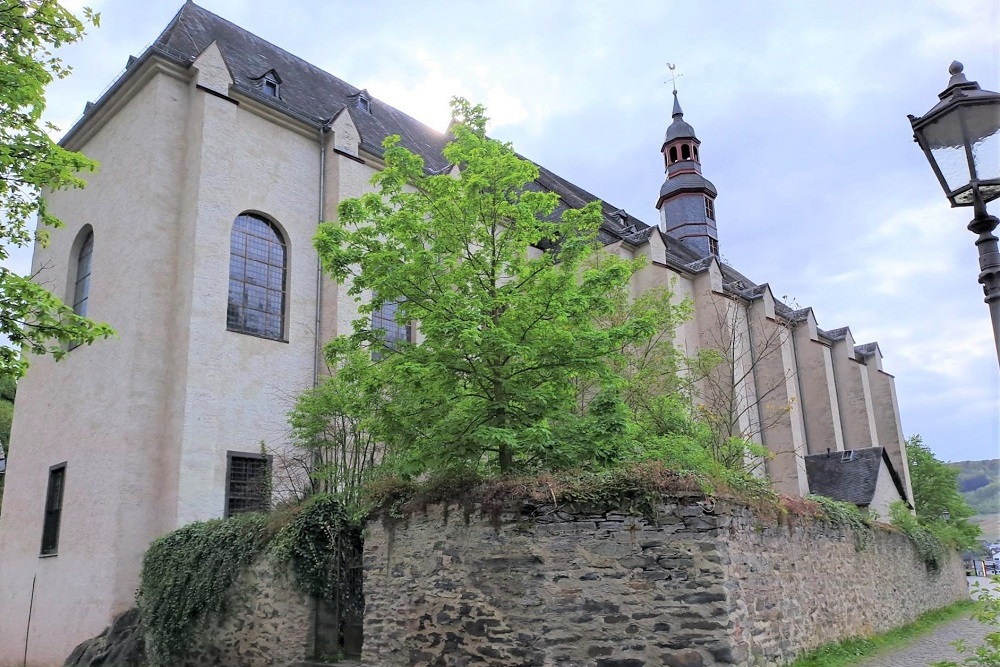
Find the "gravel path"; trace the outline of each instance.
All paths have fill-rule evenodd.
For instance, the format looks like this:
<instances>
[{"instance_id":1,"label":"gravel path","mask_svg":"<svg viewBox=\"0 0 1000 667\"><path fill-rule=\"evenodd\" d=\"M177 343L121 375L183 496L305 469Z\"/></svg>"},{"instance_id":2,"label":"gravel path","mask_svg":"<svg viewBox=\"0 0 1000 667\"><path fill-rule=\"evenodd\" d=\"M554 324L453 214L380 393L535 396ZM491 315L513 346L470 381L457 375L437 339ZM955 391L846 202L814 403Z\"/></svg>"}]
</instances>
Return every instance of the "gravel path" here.
<instances>
[{"instance_id":1,"label":"gravel path","mask_svg":"<svg viewBox=\"0 0 1000 667\"><path fill-rule=\"evenodd\" d=\"M951 643L958 639L964 639L970 647L981 644L989 629L979 622L966 618L962 618L939 627L930 633L922 636L903 647L889 652L880 654L856 665L856 667L926 667L935 661L952 659L960 662L961 656Z\"/></svg>"},{"instance_id":2,"label":"gravel path","mask_svg":"<svg viewBox=\"0 0 1000 667\"><path fill-rule=\"evenodd\" d=\"M961 656L951 643L961 638L971 647L981 644L990 629L980 622L966 618L962 618L939 627L932 632L913 641L904 647L878 655L856 665L855 667L926 667L935 661L946 660L954 660L961 663ZM996 587L983 577L969 577L970 587L973 582L978 581L983 585Z\"/></svg>"}]
</instances>

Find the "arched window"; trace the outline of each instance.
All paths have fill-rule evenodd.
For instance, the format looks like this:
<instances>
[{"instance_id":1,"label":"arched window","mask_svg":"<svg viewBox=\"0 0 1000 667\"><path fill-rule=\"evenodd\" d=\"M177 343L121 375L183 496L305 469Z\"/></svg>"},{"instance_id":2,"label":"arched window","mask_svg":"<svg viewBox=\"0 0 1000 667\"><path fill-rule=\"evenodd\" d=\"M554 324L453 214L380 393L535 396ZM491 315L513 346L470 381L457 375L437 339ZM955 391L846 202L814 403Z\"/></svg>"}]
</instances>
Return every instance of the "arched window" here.
<instances>
[{"instance_id":1,"label":"arched window","mask_svg":"<svg viewBox=\"0 0 1000 667\"><path fill-rule=\"evenodd\" d=\"M689 160L691 157L690 150L690 146L687 144L683 144L681 147L681 154L683 160Z\"/></svg>"},{"instance_id":2,"label":"arched window","mask_svg":"<svg viewBox=\"0 0 1000 667\"><path fill-rule=\"evenodd\" d=\"M77 260L73 302L72 306L75 313L81 316L86 316L89 296L89 289L91 276L92 258L94 240L92 230L88 230L77 255Z\"/></svg>"},{"instance_id":3,"label":"arched window","mask_svg":"<svg viewBox=\"0 0 1000 667\"><path fill-rule=\"evenodd\" d=\"M669 151L670 159L670 163L672 163L676 162L678 158L677 155L677 150L676 146L672 146Z\"/></svg>"},{"instance_id":4,"label":"arched window","mask_svg":"<svg viewBox=\"0 0 1000 667\"><path fill-rule=\"evenodd\" d=\"M234 222L231 234L227 320L227 330L278 340L284 340L284 311L286 280L286 245L281 233L272 223L257 215L245 213L238 216Z\"/></svg>"}]
</instances>

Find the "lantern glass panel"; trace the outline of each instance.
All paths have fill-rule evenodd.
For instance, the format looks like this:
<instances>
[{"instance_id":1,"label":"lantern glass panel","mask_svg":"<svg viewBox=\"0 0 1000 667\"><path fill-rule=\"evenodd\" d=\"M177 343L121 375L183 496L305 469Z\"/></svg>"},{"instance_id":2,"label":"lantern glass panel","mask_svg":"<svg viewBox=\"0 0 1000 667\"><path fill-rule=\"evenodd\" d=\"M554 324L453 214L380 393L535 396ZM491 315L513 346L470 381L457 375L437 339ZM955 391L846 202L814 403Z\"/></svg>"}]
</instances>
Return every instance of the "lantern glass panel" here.
<instances>
[{"instance_id":1,"label":"lantern glass panel","mask_svg":"<svg viewBox=\"0 0 1000 667\"><path fill-rule=\"evenodd\" d=\"M988 180L1000 178L1000 121L994 121L997 123L992 132L983 136L973 144L972 148L978 180Z\"/></svg>"},{"instance_id":2,"label":"lantern glass panel","mask_svg":"<svg viewBox=\"0 0 1000 667\"><path fill-rule=\"evenodd\" d=\"M947 129L939 127L946 124L940 120L928 125L923 131L930 147L933 158L945 181L949 194L969 184L972 176L964 143L951 144L941 140ZM943 120L947 122L947 117Z\"/></svg>"}]
</instances>

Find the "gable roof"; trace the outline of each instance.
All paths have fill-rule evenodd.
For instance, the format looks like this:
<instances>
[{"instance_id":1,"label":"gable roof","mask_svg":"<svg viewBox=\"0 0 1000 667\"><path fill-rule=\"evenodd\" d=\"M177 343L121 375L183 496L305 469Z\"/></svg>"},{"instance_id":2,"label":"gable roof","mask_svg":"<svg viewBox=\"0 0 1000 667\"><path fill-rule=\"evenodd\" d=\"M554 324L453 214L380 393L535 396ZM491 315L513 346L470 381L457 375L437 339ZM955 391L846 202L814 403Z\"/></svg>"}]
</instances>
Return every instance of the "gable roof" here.
<instances>
[{"instance_id":1,"label":"gable roof","mask_svg":"<svg viewBox=\"0 0 1000 667\"><path fill-rule=\"evenodd\" d=\"M806 471L810 493L861 506L866 506L870 504L874 496L882 463L884 463L901 498L906 502L907 498L902 482L883 446L858 449L805 456Z\"/></svg>"},{"instance_id":2,"label":"gable roof","mask_svg":"<svg viewBox=\"0 0 1000 667\"><path fill-rule=\"evenodd\" d=\"M187 0L160 35L139 58L131 58L124 75L111 85L96 104L90 105L84 115L64 137L64 142L88 121L90 110L103 104L137 68L136 64L154 55L186 68L212 43L216 43L233 79L233 87L241 93L318 129L327 125L337 114L347 111L359 132L363 151L375 156L383 155L381 144L386 136L397 134L404 147L421 156L429 173L442 173L451 166L443 156L443 150L450 138L375 97L231 22ZM621 241L634 245L642 245L654 234L659 234L666 249L666 262L675 269L695 273L706 270L711 259L680 240L602 200L600 240L607 245ZM561 198L556 215L566 208L579 208L599 199L595 195L536 163L540 175L530 187L553 192ZM742 289L756 287L755 283L720 261L728 293L739 296ZM263 95L258 84L262 76L272 71L281 83L280 99ZM793 310L776 300L776 311L782 316ZM369 102L369 110L359 109L358 100L363 93Z\"/></svg>"}]
</instances>

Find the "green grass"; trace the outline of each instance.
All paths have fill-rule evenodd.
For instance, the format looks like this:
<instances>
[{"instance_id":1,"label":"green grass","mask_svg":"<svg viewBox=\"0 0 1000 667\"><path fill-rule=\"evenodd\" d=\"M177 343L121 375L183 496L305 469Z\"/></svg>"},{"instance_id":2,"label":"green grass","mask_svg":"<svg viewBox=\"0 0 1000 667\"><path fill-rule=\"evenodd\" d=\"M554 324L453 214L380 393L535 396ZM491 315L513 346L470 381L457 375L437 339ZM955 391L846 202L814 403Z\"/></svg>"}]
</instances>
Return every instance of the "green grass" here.
<instances>
[{"instance_id":1,"label":"green grass","mask_svg":"<svg viewBox=\"0 0 1000 667\"><path fill-rule=\"evenodd\" d=\"M880 652L901 646L947 622L969 615L974 607L972 601L962 601L944 608L927 612L910 624L883 634L867 637L852 638L836 643L827 645L800 657L787 667L849 667Z\"/></svg>"}]
</instances>

